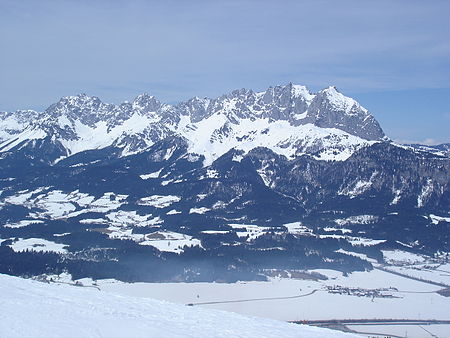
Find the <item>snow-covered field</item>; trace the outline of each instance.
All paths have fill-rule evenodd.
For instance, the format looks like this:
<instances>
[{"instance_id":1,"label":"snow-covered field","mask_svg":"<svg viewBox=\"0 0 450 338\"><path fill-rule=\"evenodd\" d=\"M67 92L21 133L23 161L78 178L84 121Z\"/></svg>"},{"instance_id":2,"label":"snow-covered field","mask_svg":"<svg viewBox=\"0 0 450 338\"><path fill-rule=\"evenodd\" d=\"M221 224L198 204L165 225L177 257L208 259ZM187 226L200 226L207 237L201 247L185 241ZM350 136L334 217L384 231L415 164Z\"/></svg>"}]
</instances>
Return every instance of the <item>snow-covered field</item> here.
<instances>
[{"instance_id":1,"label":"snow-covered field","mask_svg":"<svg viewBox=\"0 0 450 338\"><path fill-rule=\"evenodd\" d=\"M111 192L107 192L98 198L85 193L80 192L77 190L67 193L57 190L53 190L49 187L44 187L31 191L26 190L21 191L16 194L0 200L0 207L9 204L25 206L29 209L39 209L39 212L30 212L29 217L34 218L30 220L23 220L16 224L8 225L11 227L23 227L40 221L39 218L45 219L49 218L54 219L63 219L75 217L88 212L95 212L104 213L115 210L124 205L128 195L117 195ZM78 207L80 210L75 211Z\"/></svg>"},{"instance_id":2,"label":"snow-covered field","mask_svg":"<svg viewBox=\"0 0 450 338\"><path fill-rule=\"evenodd\" d=\"M259 318L254 318L216 310L191 307L155 300L116 295L95 289L53 284L47 284L0 274L0 293L2 297L0 304L0 337L14 338L19 337L78 337L200 337L302 337L306 338L325 337L354 337L354 335L323 329Z\"/></svg>"},{"instance_id":3,"label":"snow-covered field","mask_svg":"<svg viewBox=\"0 0 450 338\"><path fill-rule=\"evenodd\" d=\"M378 270L367 272L356 272L344 277L341 273L330 270L314 270L330 278L324 281L285 279L274 278L269 282L241 282L230 284L218 283L124 283L107 281L98 283L101 289L119 294L153 298L182 303L216 302L234 300L243 300L261 298L286 297L306 294L318 289L313 295L299 298L276 300L267 300L212 304L202 306L287 321L304 320L363 318L394 318L413 319L422 318L449 319L450 307L450 299L434 293L441 287L431 285L397 276ZM326 291L326 287L335 285L358 288L371 289L394 287L400 291L391 293L395 298L383 298L361 297L343 294L331 294Z\"/></svg>"},{"instance_id":4,"label":"snow-covered field","mask_svg":"<svg viewBox=\"0 0 450 338\"><path fill-rule=\"evenodd\" d=\"M57 243L43 239L37 238L31 238L25 239L19 238L13 242L10 246L13 250L17 252L21 252L26 250L40 252L50 252L63 253L67 253L67 245Z\"/></svg>"},{"instance_id":5,"label":"snow-covered field","mask_svg":"<svg viewBox=\"0 0 450 338\"><path fill-rule=\"evenodd\" d=\"M154 247L160 251L179 253L183 252L185 247L192 247L197 246L201 247L201 241L192 237L188 235L167 231L159 231L146 236L145 236L143 241L138 244L143 245L149 245Z\"/></svg>"},{"instance_id":6,"label":"snow-covered field","mask_svg":"<svg viewBox=\"0 0 450 338\"><path fill-rule=\"evenodd\" d=\"M314 270L327 276L329 280L303 280L274 278L269 282L240 282L232 284L218 283L137 283L131 284L114 281L98 281L98 285L102 290L123 295L153 298L186 304L193 303L212 303L193 306L198 307L225 310L242 314L288 321L339 319L438 319L446 320L450 319L450 299L436 293L441 287L428 284L377 270L366 272L355 272L346 277L339 272L328 270ZM380 294L392 296L392 298L383 298L342 293L330 293L326 290L335 286L351 289L358 289L368 293L367 290L384 289ZM393 326L376 326L370 327L354 326L360 332L384 332L395 334L399 329L390 330ZM410 333L408 337L424 337L424 331L417 326L400 326ZM433 326L429 329L436 327L436 334L449 331L450 326ZM266 299L287 297L289 299ZM305 295L304 297L291 297Z\"/></svg>"},{"instance_id":7,"label":"snow-covered field","mask_svg":"<svg viewBox=\"0 0 450 338\"><path fill-rule=\"evenodd\" d=\"M153 195L148 197L143 198L138 201L138 204L142 205L151 206L158 208L165 208L169 206L174 203L178 202L182 199L180 197L176 196L169 195L165 196L157 195Z\"/></svg>"}]
</instances>

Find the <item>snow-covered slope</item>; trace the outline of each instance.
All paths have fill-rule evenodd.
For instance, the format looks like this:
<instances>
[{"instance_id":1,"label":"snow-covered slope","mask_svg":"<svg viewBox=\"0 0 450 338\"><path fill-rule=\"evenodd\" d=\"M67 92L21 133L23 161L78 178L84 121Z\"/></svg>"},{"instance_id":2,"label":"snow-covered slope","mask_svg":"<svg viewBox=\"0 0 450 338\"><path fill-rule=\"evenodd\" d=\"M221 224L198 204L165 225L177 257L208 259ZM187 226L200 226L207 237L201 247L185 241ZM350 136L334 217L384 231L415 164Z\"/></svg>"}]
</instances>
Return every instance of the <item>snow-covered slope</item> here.
<instances>
[{"instance_id":1,"label":"snow-covered slope","mask_svg":"<svg viewBox=\"0 0 450 338\"><path fill-rule=\"evenodd\" d=\"M45 112L21 111L14 113L0 113L3 121L0 125L0 153L23 147L38 139L48 139L63 147L62 158L82 151L115 146L122 148L122 155L138 152L169 136L183 137L187 140L190 152L205 155L205 164L209 164L232 148L248 151L259 146L263 146L289 158L308 153L321 160L345 160L357 149L383 139L384 134L377 122L369 112L354 100L341 94L332 86L312 95L305 86L289 85L272 87L263 92L241 89L214 99L196 97L174 106L161 103L152 96L141 94L131 103L127 102L117 105L102 103L99 98L85 95L69 96L50 106Z\"/></svg>"},{"instance_id":2,"label":"snow-covered slope","mask_svg":"<svg viewBox=\"0 0 450 338\"><path fill-rule=\"evenodd\" d=\"M299 337L311 338L318 337L357 337L354 335L323 329L259 318L246 317L232 313L188 307L155 300L120 296L93 289L81 288L65 285L50 285L0 274L0 292L2 296L0 304L0 337L19 337L141 337Z\"/></svg>"}]
</instances>

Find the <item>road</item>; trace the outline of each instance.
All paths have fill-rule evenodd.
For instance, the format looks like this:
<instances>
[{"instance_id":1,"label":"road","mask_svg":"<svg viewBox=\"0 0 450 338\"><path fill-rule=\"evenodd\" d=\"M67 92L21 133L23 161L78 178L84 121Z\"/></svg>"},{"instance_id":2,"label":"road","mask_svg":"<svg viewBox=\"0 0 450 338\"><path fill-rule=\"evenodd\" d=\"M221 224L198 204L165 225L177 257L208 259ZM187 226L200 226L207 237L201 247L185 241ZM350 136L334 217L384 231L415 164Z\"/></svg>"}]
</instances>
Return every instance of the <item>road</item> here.
<instances>
[{"instance_id":1,"label":"road","mask_svg":"<svg viewBox=\"0 0 450 338\"><path fill-rule=\"evenodd\" d=\"M443 324L450 325L450 320L420 319L334 319L330 320L319 320L297 321L292 321L292 323L314 325L314 326L331 325L335 324L350 325L414 325L422 325Z\"/></svg>"},{"instance_id":2,"label":"road","mask_svg":"<svg viewBox=\"0 0 450 338\"><path fill-rule=\"evenodd\" d=\"M359 334L386 336L386 333L356 331L351 329L351 326L355 325L362 326L366 325L369 326L378 326L401 325L409 325L418 326L432 337L438 337L422 326L435 325L450 325L450 320L437 320L431 319L427 320L405 319L343 319L341 320L335 319L333 320L319 320L297 321L293 321L293 323L310 325L327 328L336 329L347 332L351 332ZM399 336L390 333L388 337L404 338L403 336Z\"/></svg>"}]
</instances>

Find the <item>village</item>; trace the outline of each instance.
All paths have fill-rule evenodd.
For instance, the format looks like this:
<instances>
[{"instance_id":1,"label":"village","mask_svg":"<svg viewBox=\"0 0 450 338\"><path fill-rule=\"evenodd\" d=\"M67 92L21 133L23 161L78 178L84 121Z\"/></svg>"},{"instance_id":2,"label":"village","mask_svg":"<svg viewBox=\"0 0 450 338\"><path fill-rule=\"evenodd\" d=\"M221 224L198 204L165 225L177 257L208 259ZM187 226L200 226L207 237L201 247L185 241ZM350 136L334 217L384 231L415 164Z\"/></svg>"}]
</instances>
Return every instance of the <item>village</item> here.
<instances>
[{"instance_id":1,"label":"village","mask_svg":"<svg viewBox=\"0 0 450 338\"><path fill-rule=\"evenodd\" d=\"M398 292L398 289L394 287L384 288L372 289L368 289L353 287L345 287L338 285L331 286L326 286L327 293L361 297L378 298L402 298L391 294L394 292Z\"/></svg>"}]
</instances>

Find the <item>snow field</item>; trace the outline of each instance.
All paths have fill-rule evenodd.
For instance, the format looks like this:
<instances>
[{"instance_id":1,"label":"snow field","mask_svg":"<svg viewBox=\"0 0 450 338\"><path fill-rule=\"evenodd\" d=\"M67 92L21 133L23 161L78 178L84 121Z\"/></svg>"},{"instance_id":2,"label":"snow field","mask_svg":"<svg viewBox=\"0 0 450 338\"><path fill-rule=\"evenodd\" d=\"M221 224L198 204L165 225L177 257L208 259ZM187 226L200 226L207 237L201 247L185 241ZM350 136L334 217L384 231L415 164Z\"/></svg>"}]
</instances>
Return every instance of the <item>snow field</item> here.
<instances>
[{"instance_id":1,"label":"snow field","mask_svg":"<svg viewBox=\"0 0 450 338\"><path fill-rule=\"evenodd\" d=\"M196 246L201 247L201 241L192 237L188 235L167 231L159 231L154 233L146 235L143 241L138 244L143 245L149 245L154 247L160 251L173 252L179 254L183 252L183 248L188 247L192 247Z\"/></svg>"},{"instance_id":2,"label":"snow field","mask_svg":"<svg viewBox=\"0 0 450 338\"><path fill-rule=\"evenodd\" d=\"M307 294L317 290L314 294L304 297L289 299L252 301L203 305L201 307L218 309L235 312L242 314L263 317L287 321L300 320L367 318L371 319L378 318L415 319L424 318L447 319L447 315L450 311L450 303L447 298L439 295L434 292L442 288L436 286L398 276L379 270L373 270L369 272L355 272L345 277L338 271L320 269L311 271L326 275L329 280L321 281L272 278L269 282L240 282L232 284L220 283L138 283L130 284L107 281L98 281L98 285L104 290L124 295L153 298L186 304L190 303L253 299L258 298L287 297ZM391 293L398 298L384 298L358 297L353 295L339 294L331 294L325 291L326 286L336 286L368 289L389 288L397 288L398 292Z\"/></svg>"},{"instance_id":3,"label":"snow field","mask_svg":"<svg viewBox=\"0 0 450 338\"><path fill-rule=\"evenodd\" d=\"M308 338L325 337L356 337L354 335L323 329L259 318L245 317L237 314L214 310L191 307L155 300L116 295L90 288L82 288L65 285L47 284L0 274L0 291L2 298L0 305L0 336L12 338L25 337L66 338L79 337L91 338L106 337L168 337L286 337Z\"/></svg>"},{"instance_id":4,"label":"snow field","mask_svg":"<svg viewBox=\"0 0 450 338\"><path fill-rule=\"evenodd\" d=\"M57 243L43 239L37 238L31 238L25 239L21 238L9 245L15 252L21 252L26 250L40 252L53 252L63 254L68 252L66 248L69 246Z\"/></svg>"},{"instance_id":5,"label":"snow field","mask_svg":"<svg viewBox=\"0 0 450 338\"><path fill-rule=\"evenodd\" d=\"M170 195L154 195L142 198L138 201L138 205L152 206L156 208L164 208L169 206L180 201L182 199L178 196Z\"/></svg>"},{"instance_id":6,"label":"snow field","mask_svg":"<svg viewBox=\"0 0 450 338\"><path fill-rule=\"evenodd\" d=\"M44 187L31 191L22 191L15 195L7 197L0 201L0 206L7 204L22 205L30 209L35 208L42 210L29 215L36 218L42 218L61 219L75 217L83 213L94 212L105 213L117 209L124 204L128 195L117 195L111 192L107 192L98 198L85 193L79 192L78 190L67 193L60 190L50 190L50 187ZM25 226L34 223L30 222L27 224L22 222L20 226ZM82 209L76 212L77 206Z\"/></svg>"}]
</instances>

